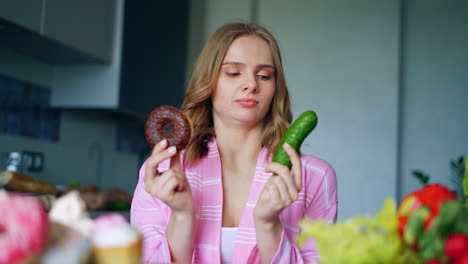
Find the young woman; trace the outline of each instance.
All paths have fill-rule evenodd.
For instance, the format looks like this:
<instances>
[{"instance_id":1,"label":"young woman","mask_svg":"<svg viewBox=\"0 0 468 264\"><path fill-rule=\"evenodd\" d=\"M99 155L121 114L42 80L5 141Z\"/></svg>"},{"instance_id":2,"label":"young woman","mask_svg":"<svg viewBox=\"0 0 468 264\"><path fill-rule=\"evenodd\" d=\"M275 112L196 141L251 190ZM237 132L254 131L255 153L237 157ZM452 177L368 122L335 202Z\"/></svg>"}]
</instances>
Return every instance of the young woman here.
<instances>
[{"instance_id":1,"label":"young woman","mask_svg":"<svg viewBox=\"0 0 468 264\"><path fill-rule=\"evenodd\" d=\"M335 221L337 213L336 173L329 164L315 157L299 154L286 143L283 147L291 159L292 169L271 161L271 156L292 119L289 98L278 45L272 35L260 25L241 23L232 23L223 26L217 30L204 47L197 61L186 94L182 109L193 121L194 134L186 150L178 150L167 146L165 139L155 146L152 154L142 166L131 209L131 223L140 229L144 237L143 261L153 263L293 263L316 262L319 257L312 240L302 249L296 246L294 240L299 231L298 221L305 217Z\"/></svg>"}]
</instances>

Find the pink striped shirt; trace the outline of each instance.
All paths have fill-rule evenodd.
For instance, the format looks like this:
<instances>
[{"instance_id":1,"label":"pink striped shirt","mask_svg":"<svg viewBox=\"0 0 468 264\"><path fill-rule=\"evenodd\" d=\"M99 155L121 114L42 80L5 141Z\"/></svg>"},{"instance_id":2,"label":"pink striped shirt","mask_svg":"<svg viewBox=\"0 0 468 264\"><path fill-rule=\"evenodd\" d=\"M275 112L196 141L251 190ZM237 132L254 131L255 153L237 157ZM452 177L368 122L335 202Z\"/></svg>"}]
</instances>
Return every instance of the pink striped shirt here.
<instances>
[{"instance_id":1,"label":"pink striped shirt","mask_svg":"<svg viewBox=\"0 0 468 264\"><path fill-rule=\"evenodd\" d=\"M293 263L318 262L319 257L313 240L309 240L303 248L298 248L295 244L294 240L300 231L298 221L305 217L313 219L324 219L329 222L335 221L337 214L337 191L335 170L323 160L307 155L301 155L303 183L303 188L300 192L297 200L284 210L280 216L283 228L279 247L271 263ZM211 140L208 145L209 153L198 163L192 167L184 167L183 153L181 153L181 164L190 185L195 205L195 217L194 250L191 263L221 263L220 246L220 238L222 223L222 215L223 193L221 169L221 161L215 140ZM139 172L139 179L135 191L131 209L131 223L139 229L143 235L143 261L148 263L171 263L171 257L167 239L165 235L171 210L164 203L145 191L143 181L145 169L144 163ZM271 175L264 170L272 158L266 156L267 150L263 148L258 158L255 174L239 224L234 246L232 263L260 263L259 254L256 245L256 240L253 211L264 185ZM158 171L166 171L170 165L168 160L159 165Z\"/></svg>"}]
</instances>

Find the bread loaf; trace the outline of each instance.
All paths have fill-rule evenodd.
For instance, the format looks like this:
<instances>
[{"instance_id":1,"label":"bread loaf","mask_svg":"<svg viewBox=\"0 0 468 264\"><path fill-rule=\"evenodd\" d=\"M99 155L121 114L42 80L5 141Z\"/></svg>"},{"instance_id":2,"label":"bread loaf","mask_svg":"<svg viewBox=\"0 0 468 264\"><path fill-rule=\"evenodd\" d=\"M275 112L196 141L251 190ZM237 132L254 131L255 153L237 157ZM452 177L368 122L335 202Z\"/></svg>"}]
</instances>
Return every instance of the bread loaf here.
<instances>
[{"instance_id":1,"label":"bread loaf","mask_svg":"<svg viewBox=\"0 0 468 264\"><path fill-rule=\"evenodd\" d=\"M56 194L58 190L54 186L48 183L37 180L25 175L16 172L6 171L0 171L0 186L14 191L21 192L42 192Z\"/></svg>"}]
</instances>

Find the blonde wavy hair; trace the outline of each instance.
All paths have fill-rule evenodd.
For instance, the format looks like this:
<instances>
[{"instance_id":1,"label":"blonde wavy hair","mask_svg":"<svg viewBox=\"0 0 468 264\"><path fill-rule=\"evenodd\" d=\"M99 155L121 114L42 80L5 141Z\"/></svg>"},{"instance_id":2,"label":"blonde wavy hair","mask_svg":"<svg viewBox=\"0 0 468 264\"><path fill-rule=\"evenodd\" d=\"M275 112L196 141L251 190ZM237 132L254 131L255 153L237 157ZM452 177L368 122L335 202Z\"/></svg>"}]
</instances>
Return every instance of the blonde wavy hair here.
<instances>
[{"instance_id":1,"label":"blonde wavy hair","mask_svg":"<svg viewBox=\"0 0 468 264\"><path fill-rule=\"evenodd\" d=\"M184 113L192 120L193 128L193 135L186 149L186 165L192 165L198 162L207 152L207 144L210 138L215 135L212 116L212 107L211 98L221 70L222 63L227 52L233 41L242 36L251 35L255 35L265 40L269 44L273 59L275 71L275 80L276 86L271 105L264 119L264 125L262 141L262 145L268 149L268 154L272 154L286 131L292 119L292 114L290 108L290 100L283 69L281 55L277 42L270 32L260 25L241 22L236 22L223 25L212 35L202 50L195 64L190 81L185 94L185 98L181 108Z\"/></svg>"}]
</instances>

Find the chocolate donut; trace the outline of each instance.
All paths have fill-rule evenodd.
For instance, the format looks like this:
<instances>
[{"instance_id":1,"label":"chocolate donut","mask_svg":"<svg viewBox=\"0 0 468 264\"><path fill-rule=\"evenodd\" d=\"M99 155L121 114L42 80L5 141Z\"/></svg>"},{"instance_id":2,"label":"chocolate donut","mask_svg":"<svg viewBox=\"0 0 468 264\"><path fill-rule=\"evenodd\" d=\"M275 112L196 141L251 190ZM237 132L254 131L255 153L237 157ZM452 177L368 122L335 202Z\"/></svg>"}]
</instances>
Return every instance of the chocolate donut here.
<instances>
[{"instance_id":1,"label":"chocolate donut","mask_svg":"<svg viewBox=\"0 0 468 264\"><path fill-rule=\"evenodd\" d=\"M153 110L148 116L145 125L145 137L148 144L152 147L163 139L167 140L169 146L175 146L178 151L183 149L187 146L192 134L192 127L191 120L180 110L174 107L168 106L162 106ZM169 132L166 131L167 128L171 128Z\"/></svg>"}]
</instances>

